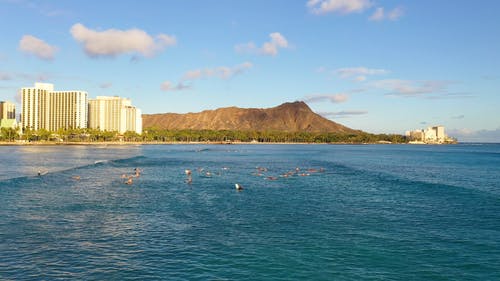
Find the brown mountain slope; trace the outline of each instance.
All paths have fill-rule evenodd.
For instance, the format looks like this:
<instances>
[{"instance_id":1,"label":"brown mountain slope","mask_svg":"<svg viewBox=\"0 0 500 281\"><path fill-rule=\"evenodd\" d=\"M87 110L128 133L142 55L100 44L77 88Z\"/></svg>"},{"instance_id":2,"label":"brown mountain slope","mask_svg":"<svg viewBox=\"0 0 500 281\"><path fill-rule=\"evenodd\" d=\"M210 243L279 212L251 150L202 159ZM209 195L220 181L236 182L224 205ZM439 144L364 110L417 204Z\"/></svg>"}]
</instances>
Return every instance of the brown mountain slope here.
<instances>
[{"instance_id":1,"label":"brown mountain slope","mask_svg":"<svg viewBox=\"0 0 500 281\"><path fill-rule=\"evenodd\" d=\"M174 113L154 114L143 114L143 128L153 127L164 129L177 130L181 129L208 130L273 131L304 132L337 132L350 133L359 132L324 118L314 112L303 102L294 102L292 103L285 103L276 107L264 109L250 108L247 109L234 107L222 108L214 110L208 110L197 113L178 114Z\"/></svg>"}]
</instances>

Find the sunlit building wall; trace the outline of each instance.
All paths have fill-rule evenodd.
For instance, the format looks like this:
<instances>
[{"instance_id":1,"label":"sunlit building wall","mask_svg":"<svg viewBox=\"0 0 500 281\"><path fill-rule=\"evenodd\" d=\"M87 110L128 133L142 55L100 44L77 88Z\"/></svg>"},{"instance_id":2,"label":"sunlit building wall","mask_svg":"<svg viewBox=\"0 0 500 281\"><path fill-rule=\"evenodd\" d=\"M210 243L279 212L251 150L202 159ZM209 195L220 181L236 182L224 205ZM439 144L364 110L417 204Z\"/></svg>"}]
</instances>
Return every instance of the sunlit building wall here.
<instances>
[{"instance_id":1,"label":"sunlit building wall","mask_svg":"<svg viewBox=\"0 0 500 281\"><path fill-rule=\"evenodd\" d=\"M140 119L140 124L137 124L137 111L140 118L140 110L131 105L131 100L129 99L116 96L111 97L109 96L99 96L95 99L89 100L89 120L88 124L89 128L102 130L103 131L116 131L120 133L123 133L127 131L134 131L138 133L142 133L142 119Z\"/></svg>"},{"instance_id":2,"label":"sunlit building wall","mask_svg":"<svg viewBox=\"0 0 500 281\"><path fill-rule=\"evenodd\" d=\"M21 88L22 102L22 109L21 122L24 128L34 130L45 129L51 131L56 131L60 129L66 129L87 128L87 123L88 109L87 105L88 101L88 94L84 91L54 91L54 84L42 83L35 83L35 87Z\"/></svg>"},{"instance_id":3,"label":"sunlit building wall","mask_svg":"<svg viewBox=\"0 0 500 281\"><path fill-rule=\"evenodd\" d=\"M1 101L0 104L0 119L15 119L15 104L7 101Z\"/></svg>"}]
</instances>

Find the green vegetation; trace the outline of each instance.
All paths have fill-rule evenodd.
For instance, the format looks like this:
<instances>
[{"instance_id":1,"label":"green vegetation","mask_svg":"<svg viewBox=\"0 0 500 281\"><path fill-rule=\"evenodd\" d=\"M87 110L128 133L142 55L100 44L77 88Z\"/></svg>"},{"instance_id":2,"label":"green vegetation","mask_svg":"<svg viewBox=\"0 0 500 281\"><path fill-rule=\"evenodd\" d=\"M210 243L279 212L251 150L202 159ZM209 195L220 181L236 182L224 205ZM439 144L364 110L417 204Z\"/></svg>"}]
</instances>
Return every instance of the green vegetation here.
<instances>
[{"instance_id":1,"label":"green vegetation","mask_svg":"<svg viewBox=\"0 0 500 281\"><path fill-rule=\"evenodd\" d=\"M0 135L0 141L8 141L23 140L29 142L46 142L46 141L63 143L68 142L114 142L118 141L133 142L216 142L224 143L243 142L274 143L375 143L380 142L403 143L409 142L406 137L401 135L375 134L371 134L363 132L351 133L319 133L297 132L267 131L238 131L222 130L218 131L212 130L165 130L154 128L149 128L145 129L142 135L130 131L123 134L113 131L102 131L95 129L74 129L60 130L53 132L42 129L34 131L32 130L26 130L23 135L19 135L16 130L2 128Z\"/></svg>"},{"instance_id":2,"label":"green vegetation","mask_svg":"<svg viewBox=\"0 0 500 281\"><path fill-rule=\"evenodd\" d=\"M333 133L319 133L297 132L267 131L236 131L222 130L218 131L210 130L164 130L153 128L147 128L143 133L142 137L144 141L171 142L260 142L281 143L285 142L296 143L374 143L378 142L407 143L406 137L401 135L392 135L382 134L376 135L363 132L358 132L353 134Z\"/></svg>"},{"instance_id":3,"label":"green vegetation","mask_svg":"<svg viewBox=\"0 0 500 281\"><path fill-rule=\"evenodd\" d=\"M3 141L13 141L19 138L19 135L16 129L10 128L1 128L0 131L0 140Z\"/></svg>"}]
</instances>

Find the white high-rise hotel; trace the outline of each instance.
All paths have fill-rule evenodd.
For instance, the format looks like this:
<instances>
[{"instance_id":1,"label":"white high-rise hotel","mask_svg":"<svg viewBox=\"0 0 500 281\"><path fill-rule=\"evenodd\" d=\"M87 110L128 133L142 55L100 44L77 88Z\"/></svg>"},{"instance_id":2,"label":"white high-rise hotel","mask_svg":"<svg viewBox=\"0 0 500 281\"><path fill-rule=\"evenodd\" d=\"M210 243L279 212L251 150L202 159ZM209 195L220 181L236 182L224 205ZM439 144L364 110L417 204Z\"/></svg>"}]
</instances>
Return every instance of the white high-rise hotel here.
<instances>
[{"instance_id":1,"label":"white high-rise hotel","mask_svg":"<svg viewBox=\"0 0 500 281\"><path fill-rule=\"evenodd\" d=\"M35 87L22 88L22 109L21 122L24 129L29 129L34 130L45 129L51 131L55 131L59 129L65 129L86 128L88 112L87 105L87 92L81 91L54 91L54 84L42 83L35 83Z\"/></svg>"},{"instance_id":2,"label":"white high-rise hotel","mask_svg":"<svg viewBox=\"0 0 500 281\"><path fill-rule=\"evenodd\" d=\"M119 133L123 133L127 131L132 131L141 134L142 130L142 123L141 110L136 108L131 105L131 100L126 98L102 96L97 96L97 98L89 100L89 128L98 129L106 131L118 131Z\"/></svg>"},{"instance_id":3,"label":"white high-rise hotel","mask_svg":"<svg viewBox=\"0 0 500 281\"><path fill-rule=\"evenodd\" d=\"M21 122L24 129L29 129L33 130L44 129L51 131L56 131L60 129L91 128L110 131L117 131L121 133L128 131L133 131L139 134L142 134L142 122L141 111L131 105L131 100L118 97L98 97L94 100L88 100L88 94L84 91L54 91L54 84L42 83L35 83L35 87L29 88L22 88L22 109Z\"/></svg>"}]
</instances>

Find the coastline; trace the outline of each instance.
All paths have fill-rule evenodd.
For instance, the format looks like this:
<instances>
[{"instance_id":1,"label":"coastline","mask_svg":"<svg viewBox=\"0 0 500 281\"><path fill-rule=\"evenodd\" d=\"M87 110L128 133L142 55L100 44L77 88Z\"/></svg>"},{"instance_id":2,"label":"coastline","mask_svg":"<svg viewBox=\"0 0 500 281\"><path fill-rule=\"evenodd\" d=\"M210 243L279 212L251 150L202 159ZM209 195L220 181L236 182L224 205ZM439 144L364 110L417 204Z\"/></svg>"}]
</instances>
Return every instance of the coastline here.
<instances>
[{"instance_id":1,"label":"coastline","mask_svg":"<svg viewBox=\"0 0 500 281\"><path fill-rule=\"evenodd\" d=\"M296 142L217 142L209 141L197 142L193 141L185 142L179 141L173 142L175 141L157 142L158 141L150 142L145 141L137 142L116 141L98 142L58 142L54 141L32 142L6 142L0 141L0 146L59 146L57 145L66 146L66 145L73 146L81 145L86 146L91 146L95 145L99 146L108 145L127 146L134 145L132 146L141 145L205 145L232 145L236 144L255 145L260 145L279 144L283 145L300 144L304 145L307 144L362 144L360 143L318 143Z\"/></svg>"},{"instance_id":2,"label":"coastline","mask_svg":"<svg viewBox=\"0 0 500 281\"><path fill-rule=\"evenodd\" d=\"M57 145L66 146L76 146L80 145L85 146L126 146L149 145L236 145L240 144L247 145L270 145L274 144L283 145L356 145L369 145L373 144L382 145L393 145L397 144L412 145L443 145L458 144L456 143L446 143L442 144L428 143L421 143L417 144L411 143L398 143L382 142L362 143L340 142L331 143L321 142L223 142L215 141L217 142L209 141L198 142L192 141L187 142L177 141L171 141L161 142L155 141L151 142L145 141L136 142L120 141L92 142L65 142L49 141L27 142L10 142L0 141L0 146L59 146Z\"/></svg>"}]
</instances>

